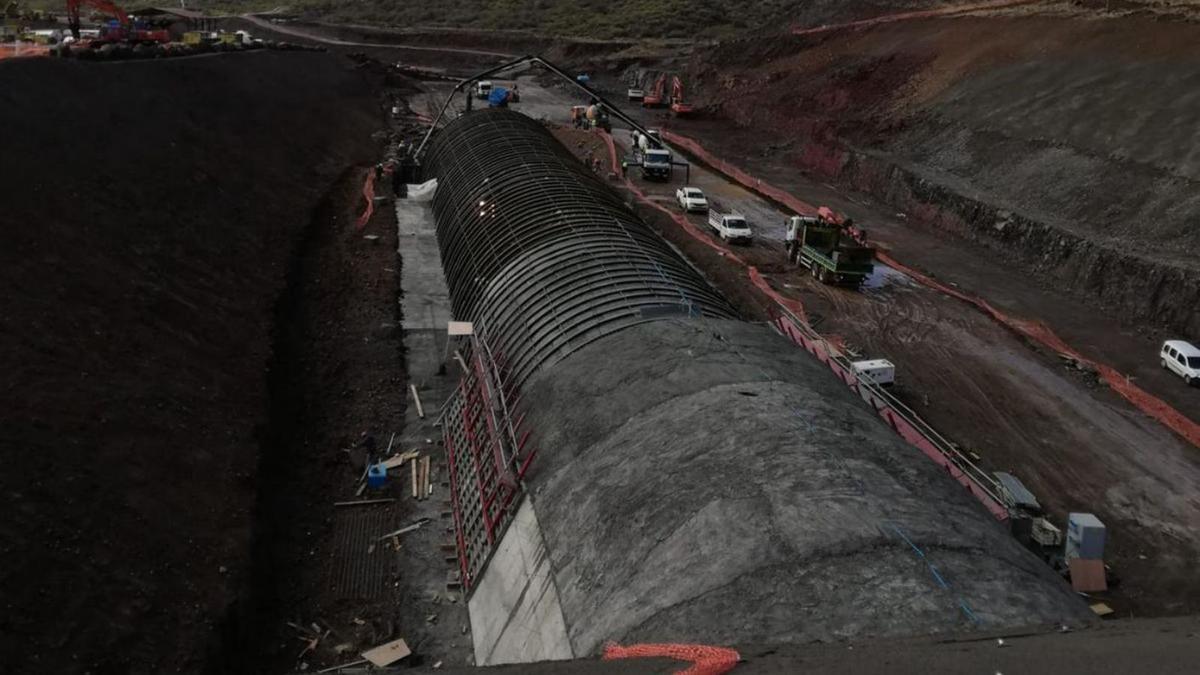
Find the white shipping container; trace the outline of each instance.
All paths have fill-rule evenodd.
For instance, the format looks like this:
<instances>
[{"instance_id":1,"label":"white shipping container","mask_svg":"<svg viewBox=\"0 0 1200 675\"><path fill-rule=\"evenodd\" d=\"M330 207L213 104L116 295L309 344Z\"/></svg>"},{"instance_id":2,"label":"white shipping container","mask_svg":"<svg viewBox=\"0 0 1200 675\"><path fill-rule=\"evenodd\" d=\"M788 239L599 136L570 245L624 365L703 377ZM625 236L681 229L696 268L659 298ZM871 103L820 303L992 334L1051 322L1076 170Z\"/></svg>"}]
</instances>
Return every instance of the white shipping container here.
<instances>
[{"instance_id":1,"label":"white shipping container","mask_svg":"<svg viewBox=\"0 0 1200 675\"><path fill-rule=\"evenodd\" d=\"M855 372L861 377L871 381L880 386L889 386L895 383L895 367L891 362L885 359L874 359L853 362L852 366Z\"/></svg>"}]
</instances>

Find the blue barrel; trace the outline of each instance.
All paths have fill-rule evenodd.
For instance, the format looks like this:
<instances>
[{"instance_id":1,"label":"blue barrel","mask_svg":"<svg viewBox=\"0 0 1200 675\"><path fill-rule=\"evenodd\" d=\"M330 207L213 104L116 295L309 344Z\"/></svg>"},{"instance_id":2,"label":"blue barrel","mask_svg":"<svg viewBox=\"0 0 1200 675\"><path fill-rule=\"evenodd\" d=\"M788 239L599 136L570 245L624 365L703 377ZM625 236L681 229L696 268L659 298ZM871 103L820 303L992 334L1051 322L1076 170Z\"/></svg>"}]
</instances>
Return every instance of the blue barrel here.
<instances>
[{"instance_id":1,"label":"blue barrel","mask_svg":"<svg viewBox=\"0 0 1200 675\"><path fill-rule=\"evenodd\" d=\"M367 483L370 488L375 489L383 487L386 481L387 470L386 467L379 463L375 463L369 467L367 475Z\"/></svg>"}]
</instances>

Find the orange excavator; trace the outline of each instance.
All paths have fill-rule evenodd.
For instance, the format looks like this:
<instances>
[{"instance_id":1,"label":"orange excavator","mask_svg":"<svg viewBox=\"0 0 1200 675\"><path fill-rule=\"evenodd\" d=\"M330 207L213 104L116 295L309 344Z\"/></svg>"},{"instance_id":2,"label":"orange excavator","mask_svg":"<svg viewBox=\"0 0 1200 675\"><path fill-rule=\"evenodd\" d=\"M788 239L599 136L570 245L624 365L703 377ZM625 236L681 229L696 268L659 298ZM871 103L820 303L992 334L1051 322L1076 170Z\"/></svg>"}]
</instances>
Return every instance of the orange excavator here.
<instances>
[{"instance_id":1,"label":"orange excavator","mask_svg":"<svg viewBox=\"0 0 1200 675\"><path fill-rule=\"evenodd\" d=\"M684 89L682 81L678 76L673 76L672 83L672 90L670 108L672 112L675 116L684 116L691 115L694 111L694 107L685 101L684 94Z\"/></svg>"},{"instance_id":2,"label":"orange excavator","mask_svg":"<svg viewBox=\"0 0 1200 675\"><path fill-rule=\"evenodd\" d=\"M653 86L645 93L642 103L643 107L648 108L656 108L665 106L665 88L667 75L664 73L659 75Z\"/></svg>"},{"instance_id":3,"label":"orange excavator","mask_svg":"<svg viewBox=\"0 0 1200 675\"><path fill-rule=\"evenodd\" d=\"M167 30L151 30L137 26L124 10L109 0L67 0L66 8L69 27L72 35L76 40L80 40L81 30L80 10L82 5L88 5L102 12L113 16L117 21L118 26L102 28L99 39L91 41L92 46L120 42L133 44L152 43L165 43L171 41Z\"/></svg>"}]
</instances>

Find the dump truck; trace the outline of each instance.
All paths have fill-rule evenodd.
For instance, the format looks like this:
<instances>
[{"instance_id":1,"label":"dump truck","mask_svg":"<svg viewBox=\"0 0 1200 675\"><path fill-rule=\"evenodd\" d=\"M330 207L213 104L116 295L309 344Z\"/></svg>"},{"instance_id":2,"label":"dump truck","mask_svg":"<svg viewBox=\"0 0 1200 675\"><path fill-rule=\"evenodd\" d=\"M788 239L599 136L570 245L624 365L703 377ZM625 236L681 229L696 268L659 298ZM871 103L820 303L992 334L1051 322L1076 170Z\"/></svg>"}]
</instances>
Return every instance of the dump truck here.
<instances>
[{"instance_id":1,"label":"dump truck","mask_svg":"<svg viewBox=\"0 0 1200 675\"><path fill-rule=\"evenodd\" d=\"M844 225L817 216L792 216L787 220L785 237L789 261L809 269L813 277L824 283L858 286L873 272L874 249L856 240L846 229Z\"/></svg>"},{"instance_id":2,"label":"dump truck","mask_svg":"<svg viewBox=\"0 0 1200 675\"><path fill-rule=\"evenodd\" d=\"M663 148L652 148L645 150L635 148L634 155L635 161L640 165L642 177L647 180L657 180L666 181L670 179L673 163L673 158L671 152Z\"/></svg>"}]
</instances>

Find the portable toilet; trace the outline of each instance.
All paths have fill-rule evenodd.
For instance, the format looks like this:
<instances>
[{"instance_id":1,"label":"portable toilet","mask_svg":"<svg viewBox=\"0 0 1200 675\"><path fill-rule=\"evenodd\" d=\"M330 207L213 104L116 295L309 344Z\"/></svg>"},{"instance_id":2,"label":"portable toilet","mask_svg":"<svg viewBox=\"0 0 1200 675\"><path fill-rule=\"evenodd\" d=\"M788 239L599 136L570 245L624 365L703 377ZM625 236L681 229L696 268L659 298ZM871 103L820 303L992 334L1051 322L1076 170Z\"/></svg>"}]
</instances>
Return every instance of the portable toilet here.
<instances>
[{"instance_id":1,"label":"portable toilet","mask_svg":"<svg viewBox=\"0 0 1200 675\"><path fill-rule=\"evenodd\" d=\"M1068 525L1065 546L1065 556L1067 560L1074 558L1101 560L1103 556L1106 537L1106 526L1092 513L1070 513L1068 519Z\"/></svg>"},{"instance_id":2,"label":"portable toilet","mask_svg":"<svg viewBox=\"0 0 1200 675\"><path fill-rule=\"evenodd\" d=\"M368 470L367 477L367 484L369 488L376 489L384 487L387 475L386 466L380 463L376 463L371 465Z\"/></svg>"}]
</instances>

